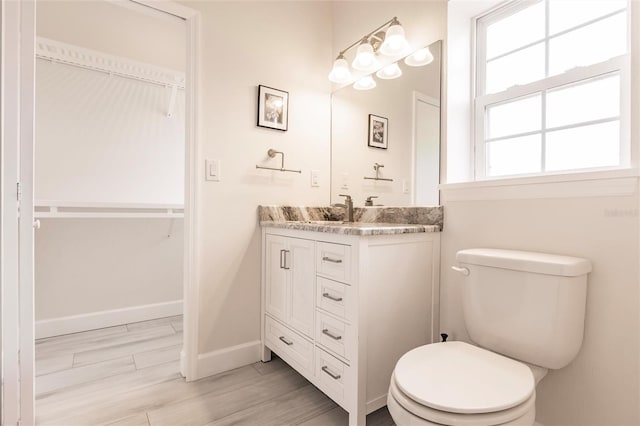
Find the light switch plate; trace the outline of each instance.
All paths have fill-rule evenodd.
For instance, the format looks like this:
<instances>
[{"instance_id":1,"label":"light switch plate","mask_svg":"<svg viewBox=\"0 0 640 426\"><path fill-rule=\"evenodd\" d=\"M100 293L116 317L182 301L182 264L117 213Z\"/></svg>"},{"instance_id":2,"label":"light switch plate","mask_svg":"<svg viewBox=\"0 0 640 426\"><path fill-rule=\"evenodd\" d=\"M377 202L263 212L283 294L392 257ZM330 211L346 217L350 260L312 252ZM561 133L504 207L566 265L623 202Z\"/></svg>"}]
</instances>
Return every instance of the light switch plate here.
<instances>
[{"instance_id":1,"label":"light switch plate","mask_svg":"<svg viewBox=\"0 0 640 426\"><path fill-rule=\"evenodd\" d=\"M215 159L205 159L205 179L208 181L220 181L220 161Z\"/></svg>"},{"instance_id":2,"label":"light switch plate","mask_svg":"<svg viewBox=\"0 0 640 426\"><path fill-rule=\"evenodd\" d=\"M402 185L402 189L404 194L408 194L410 191L410 185L408 180L404 179L403 180Z\"/></svg>"},{"instance_id":3,"label":"light switch plate","mask_svg":"<svg viewBox=\"0 0 640 426\"><path fill-rule=\"evenodd\" d=\"M343 190L349 190L349 174L347 173L342 173L341 176L341 185L340 189Z\"/></svg>"},{"instance_id":4,"label":"light switch plate","mask_svg":"<svg viewBox=\"0 0 640 426\"><path fill-rule=\"evenodd\" d=\"M318 187L320 186L319 181L319 171L317 170L311 170L311 187Z\"/></svg>"}]
</instances>

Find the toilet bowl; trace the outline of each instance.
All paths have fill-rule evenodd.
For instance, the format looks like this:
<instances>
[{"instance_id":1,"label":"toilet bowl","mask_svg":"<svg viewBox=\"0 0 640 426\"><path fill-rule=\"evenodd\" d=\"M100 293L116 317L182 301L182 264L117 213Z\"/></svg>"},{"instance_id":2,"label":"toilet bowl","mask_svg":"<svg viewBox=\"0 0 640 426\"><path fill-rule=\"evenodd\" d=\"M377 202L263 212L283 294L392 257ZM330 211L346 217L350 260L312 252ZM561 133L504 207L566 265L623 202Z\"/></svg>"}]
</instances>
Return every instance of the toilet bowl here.
<instances>
[{"instance_id":1,"label":"toilet bowl","mask_svg":"<svg viewBox=\"0 0 640 426\"><path fill-rule=\"evenodd\" d=\"M421 346L405 354L398 362L392 376L387 401L389 411L398 425L440 425L455 426L533 425L535 417L535 378L531 369L522 363L463 342L448 342Z\"/></svg>"}]
</instances>

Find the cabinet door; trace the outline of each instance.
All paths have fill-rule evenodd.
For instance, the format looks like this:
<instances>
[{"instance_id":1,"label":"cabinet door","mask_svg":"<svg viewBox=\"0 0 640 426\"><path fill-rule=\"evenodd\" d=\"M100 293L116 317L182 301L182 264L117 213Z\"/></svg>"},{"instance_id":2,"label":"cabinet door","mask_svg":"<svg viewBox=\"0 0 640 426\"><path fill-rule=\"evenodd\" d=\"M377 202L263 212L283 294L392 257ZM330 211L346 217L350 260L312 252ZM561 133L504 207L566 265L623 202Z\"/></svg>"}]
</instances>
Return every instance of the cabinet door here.
<instances>
[{"instance_id":1,"label":"cabinet door","mask_svg":"<svg viewBox=\"0 0 640 426\"><path fill-rule=\"evenodd\" d=\"M290 302L288 323L300 332L310 337L313 335L314 323L315 295L315 241L292 238L288 240L287 264L290 274Z\"/></svg>"},{"instance_id":2,"label":"cabinet door","mask_svg":"<svg viewBox=\"0 0 640 426\"><path fill-rule=\"evenodd\" d=\"M287 238L268 234L266 236L266 248L265 267L266 271L265 284L265 311L283 321L287 322L287 271L284 266L286 251L286 244Z\"/></svg>"}]
</instances>

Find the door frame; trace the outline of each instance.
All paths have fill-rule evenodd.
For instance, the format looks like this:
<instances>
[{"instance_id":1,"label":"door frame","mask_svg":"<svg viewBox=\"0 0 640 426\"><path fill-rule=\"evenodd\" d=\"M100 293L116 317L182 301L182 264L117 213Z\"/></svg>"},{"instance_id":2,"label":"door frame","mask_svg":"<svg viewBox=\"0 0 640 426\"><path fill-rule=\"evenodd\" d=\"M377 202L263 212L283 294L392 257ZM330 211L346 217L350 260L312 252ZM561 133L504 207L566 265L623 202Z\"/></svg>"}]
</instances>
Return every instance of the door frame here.
<instances>
[{"instance_id":1,"label":"door frame","mask_svg":"<svg viewBox=\"0 0 640 426\"><path fill-rule=\"evenodd\" d=\"M416 192L417 188L416 181L416 175L417 171L416 166L416 162L418 142L417 128L418 116L418 102L422 102L438 108L441 122L442 114L440 101L436 98L427 95L418 91L413 91L412 96L412 141L411 154L412 158L411 171L411 181L412 185L410 193L411 193L411 204L415 206L416 200ZM439 127L439 171L438 176L441 176L442 166L441 167L442 135L442 129Z\"/></svg>"},{"instance_id":2,"label":"door frame","mask_svg":"<svg viewBox=\"0 0 640 426\"><path fill-rule=\"evenodd\" d=\"M176 16L185 20L187 36L186 51L186 102L185 175L184 238L184 270L183 313L183 348L180 358L180 371L187 381L193 381L199 379L198 370L199 303L199 285L197 249L196 238L199 226L197 213L200 178L198 159L200 158L199 125L200 60L201 20L200 13L193 9L168 0L129 0L134 3Z\"/></svg>"},{"instance_id":3,"label":"door frame","mask_svg":"<svg viewBox=\"0 0 640 426\"><path fill-rule=\"evenodd\" d=\"M1 322L2 376L2 416L1 421L3 425L34 424L34 368L33 263L33 166L35 63L35 0L16 1L2 0L0 18L3 30L0 46L1 57L0 76L1 83L0 118L2 123L0 137L0 190L1 194L0 201L0 282L2 297L0 305Z\"/></svg>"}]
</instances>

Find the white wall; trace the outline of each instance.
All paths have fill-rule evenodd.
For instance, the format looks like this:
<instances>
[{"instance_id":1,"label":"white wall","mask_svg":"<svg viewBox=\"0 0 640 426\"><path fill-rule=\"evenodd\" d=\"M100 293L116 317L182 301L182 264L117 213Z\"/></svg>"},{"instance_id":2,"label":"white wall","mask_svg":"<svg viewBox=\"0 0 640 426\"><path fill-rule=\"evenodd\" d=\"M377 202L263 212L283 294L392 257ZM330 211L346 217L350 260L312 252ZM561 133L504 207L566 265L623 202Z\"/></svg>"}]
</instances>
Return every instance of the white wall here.
<instances>
[{"instance_id":1,"label":"white wall","mask_svg":"<svg viewBox=\"0 0 640 426\"><path fill-rule=\"evenodd\" d=\"M185 51L186 35L184 21L166 14L153 13L147 8L127 8L109 1L91 0L77 1L39 0L37 6L37 35L99 51L185 72ZM122 6L128 3L123 1Z\"/></svg>"},{"instance_id":2,"label":"white wall","mask_svg":"<svg viewBox=\"0 0 640 426\"><path fill-rule=\"evenodd\" d=\"M167 219L43 219L41 227L36 233L35 255L36 261L35 275L36 291L36 321L47 320L97 312L173 301L182 299L182 265L183 237L182 220L176 220L172 227ZM168 238L170 227L172 231Z\"/></svg>"},{"instance_id":3,"label":"white wall","mask_svg":"<svg viewBox=\"0 0 640 426\"><path fill-rule=\"evenodd\" d=\"M200 305L199 314L199 352L202 359L211 359L211 351L249 348L254 360L258 360L258 342L260 338L260 237L256 206L265 204L327 205L329 201L329 180L330 84L326 77L331 63L331 3L319 2L192 2L185 5L201 12L201 102L199 113L201 119L199 163L202 168L206 157L221 160L221 182L198 181L198 228L197 269ZM285 132L256 127L258 84L289 91L289 129ZM286 168L302 169L302 174L273 172L254 168L258 164L279 165L279 159L269 159L266 152L270 147L286 153ZM310 188L310 170L319 170L321 187ZM204 376L214 370L201 367L199 373ZM203 168L196 176L205 176Z\"/></svg>"},{"instance_id":4,"label":"white wall","mask_svg":"<svg viewBox=\"0 0 640 426\"><path fill-rule=\"evenodd\" d=\"M65 65L38 60L36 96L36 199L55 199L63 201L149 203L183 203L184 147L184 93L179 92L174 118L165 117L170 91L162 87ZM48 330L77 331L72 327L89 323L86 314L123 309L136 313L131 318L158 314L140 306L173 302L182 299L182 280L183 238L181 218L174 221L172 236L168 238L171 222L167 219L41 219L42 227L35 234L36 319L48 323ZM102 1L46 1L38 2L37 35L90 49L178 70L184 71L186 30L184 22L173 18L163 19ZM115 318L111 315L90 323L96 326L104 325ZM69 327L67 319L79 315Z\"/></svg>"},{"instance_id":5,"label":"white wall","mask_svg":"<svg viewBox=\"0 0 640 426\"><path fill-rule=\"evenodd\" d=\"M465 187L445 186L442 195L446 218L442 240L441 289L441 329L457 340L468 340L461 309L461 278L449 269L455 262L455 253L461 249L477 247L493 247L539 251L584 257L592 260L594 268L589 278L584 343L575 361L564 369L550 372L537 389L537 420L546 425L640 425L639 351L639 242L638 195L637 178L620 180L613 179L568 183L527 184L522 181L506 187L487 187L485 183ZM448 177L450 182L465 180L470 176L469 79L469 33L470 17L482 10L477 7L490 6L489 2L449 2L448 106ZM637 117L640 112L640 69L638 62L640 39L637 33L640 21L636 10L634 20L632 85L633 107L632 116ZM636 150L640 141L639 127L636 119L632 126L633 145Z\"/></svg>"},{"instance_id":6,"label":"white wall","mask_svg":"<svg viewBox=\"0 0 640 426\"><path fill-rule=\"evenodd\" d=\"M390 206L402 206L411 205L413 186L412 179L414 91L428 96L439 103L440 95L440 46L436 44L431 47L435 58L432 63L423 67L411 67L401 64L403 75L399 78L391 80L377 79L377 87L373 90L359 91L350 86L339 89L332 94L332 192L332 202L342 202L338 194L345 193L352 195L355 205L362 206L369 195L379 196L375 203ZM388 149L384 150L367 146L369 113L388 118ZM392 178L394 182L363 180L364 176L374 177L373 163L379 163L386 166L380 170L380 177ZM403 193L403 181L408 181L410 188L409 193ZM342 189L345 173L348 177L348 190Z\"/></svg>"}]
</instances>

